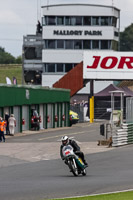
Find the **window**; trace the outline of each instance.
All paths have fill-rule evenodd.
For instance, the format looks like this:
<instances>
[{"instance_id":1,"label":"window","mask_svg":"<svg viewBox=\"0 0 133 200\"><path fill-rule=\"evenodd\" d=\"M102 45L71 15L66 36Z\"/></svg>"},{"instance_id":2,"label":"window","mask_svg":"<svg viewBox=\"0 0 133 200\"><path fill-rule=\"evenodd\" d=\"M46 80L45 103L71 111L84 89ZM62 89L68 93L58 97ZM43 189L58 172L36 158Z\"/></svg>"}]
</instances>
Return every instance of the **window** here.
<instances>
[{"instance_id":1,"label":"window","mask_svg":"<svg viewBox=\"0 0 133 200\"><path fill-rule=\"evenodd\" d=\"M43 68L43 72L46 73L54 73L58 72L59 73L64 73L69 71L77 65L75 62L75 64L73 63L65 63L67 64L61 63L46 63L48 64L44 64Z\"/></svg>"},{"instance_id":2,"label":"window","mask_svg":"<svg viewBox=\"0 0 133 200\"><path fill-rule=\"evenodd\" d=\"M65 43L65 49L73 49L73 41L71 40L66 40Z\"/></svg>"},{"instance_id":3,"label":"window","mask_svg":"<svg viewBox=\"0 0 133 200\"><path fill-rule=\"evenodd\" d=\"M117 19L116 17L108 16L82 16L84 17L80 16L44 16L42 19L42 24L45 25L59 25L76 26L83 26L81 25L88 26L92 26L90 25L96 26L100 26L98 25L105 26L111 26L111 25L115 27L117 26Z\"/></svg>"},{"instance_id":4,"label":"window","mask_svg":"<svg viewBox=\"0 0 133 200\"><path fill-rule=\"evenodd\" d=\"M112 17L108 17L109 22L109 26L113 25L112 24Z\"/></svg>"},{"instance_id":5,"label":"window","mask_svg":"<svg viewBox=\"0 0 133 200\"><path fill-rule=\"evenodd\" d=\"M92 17L92 25L99 25L99 17Z\"/></svg>"},{"instance_id":6,"label":"window","mask_svg":"<svg viewBox=\"0 0 133 200\"><path fill-rule=\"evenodd\" d=\"M46 17L43 17L42 20L42 25L46 25Z\"/></svg>"},{"instance_id":7,"label":"window","mask_svg":"<svg viewBox=\"0 0 133 200\"><path fill-rule=\"evenodd\" d=\"M83 25L91 25L91 17L87 16L83 18Z\"/></svg>"},{"instance_id":8,"label":"window","mask_svg":"<svg viewBox=\"0 0 133 200\"><path fill-rule=\"evenodd\" d=\"M38 46L35 48L36 58L38 59L42 59L42 47Z\"/></svg>"},{"instance_id":9,"label":"window","mask_svg":"<svg viewBox=\"0 0 133 200\"><path fill-rule=\"evenodd\" d=\"M99 49L99 40L93 40L92 43L92 49Z\"/></svg>"},{"instance_id":10,"label":"window","mask_svg":"<svg viewBox=\"0 0 133 200\"><path fill-rule=\"evenodd\" d=\"M70 25L71 24L70 21L70 17L66 16L68 17L65 17L65 25Z\"/></svg>"},{"instance_id":11,"label":"window","mask_svg":"<svg viewBox=\"0 0 133 200\"><path fill-rule=\"evenodd\" d=\"M57 66L57 72L63 72L64 71L63 68L63 64L62 63L58 63Z\"/></svg>"},{"instance_id":12,"label":"window","mask_svg":"<svg viewBox=\"0 0 133 200\"><path fill-rule=\"evenodd\" d=\"M70 17L70 25L76 25L76 17Z\"/></svg>"},{"instance_id":13,"label":"window","mask_svg":"<svg viewBox=\"0 0 133 200\"><path fill-rule=\"evenodd\" d=\"M52 64L47 64L47 72L55 72L55 64L51 63Z\"/></svg>"},{"instance_id":14,"label":"window","mask_svg":"<svg viewBox=\"0 0 133 200\"><path fill-rule=\"evenodd\" d=\"M56 17L54 16L48 16L47 19L47 25L56 25Z\"/></svg>"},{"instance_id":15,"label":"window","mask_svg":"<svg viewBox=\"0 0 133 200\"><path fill-rule=\"evenodd\" d=\"M82 25L82 17L76 17L76 24L74 25Z\"/></svg>"},{"instance_id":16,"label":"window","mask_svg":"<svg viewBox=\"0 0 133 200\"><path fill-rule=\"evenodd\" d=\"M73 67L72 64L65 64L65 72L69 72Z\"/></svg>"},{"instance_id":17,"label":"window","mask_svg":"<svg viewBox=\"0 0 133 200\"><path fill-rule=\"evenodd\" d=\"M43 21L45 22L45 25L48 25L48 16L45 16Z\"/></svg>"},{"instance_id":18,"label":"window","mask_svg":"<svg viewBox=\"0 0 133 200\"><path fill-rule=\"evenodd\" d=\"M91 48L90 41L91 40L84 40L83 43L83 49L90 49Z\"/></svg>"},{"instance_id":19,"label":"window","mask_svg":"<svg viewBox=\"0 0 133 200\"><path fill-rule=\"evenodd\" d=\"M109 49L113 48L111 46L112 43L110 39L108 42L108 49Z\"/></svg>"},{"instance_id":20,"label":"window","mask_svg":"<svg viewBox=\"0 0 133 200\"><path fill-rule=\"evenodd\" d=\"M101 49L108 49L108 40L101 40Z\"/></svg>"},{"instance_id":21,"label":"window","mask_svg":"<svg viewBox=\"0 0 133 200\"><path fill-rule=\"evenodd\" d=\"M114 34L115 37L118 37L119 36L119 32L115 31Z\"/></svg>"},{"instance_id":22,"label":"window","mask_svg":"<svg viewBox=\"0 0 133 200\"><path fill-rule=\"evenodd\" d=\"M74 63L73 66L74 67L80 63Z\"/></svg>"},{"instance_id":23,"label":"window","mask_svg":"<svg viewBox=\"0 0 133 200\"><path fill-rule=\"evenodd\" d=\"M115 17L113 17L112 24L115 28L117 25L117 18Z\"/></svg>"},{"instance_id":24,"label":"window","mask_svg":"<svg viewBox=\"0 0 133 200\"><path fill-rule=\"evenodd\" d=\"M82 41L80 40L75 40L74 43L74 49L82 49Z\"/></svg>"},{"instance_id":25,"label":"window","mask_svg":"<svg viewBox=\"0 0 133 200\"><path fill-rule=\"evenodd\" d=\"M24 54L26 59L37 59L36 51L35 47L25 47L24 50Z\"/></svg>"},{"instance_id":26,"label":"window","mask_svg":"<svg viewBox=\"0 0 133 200\"><path fill-rule=\"evenodd\" d=\"M43 64L43 73L47 72L47 66L46 65L48 64Z\"/></svg>"},{"instance_id":27,"label":"window","mask_svg":"<svg viewBox=\"0 0 133 200\"><path fill-rule=\"evenodd\" d=\"M55 40L48 40L48 41L47 45L48 49L55 49Z\"/></svg>"},{"instance_id":28,"label":"window","mask_svg":"<svg viewBox=\"0 0 133 200\"><path fill-rule=\"evenodd\" d=\"M109 18L107 17L101 17L101 24L102 26L106 26L109 25Z\"/></svg>"},{"instance_id":29,"label":"window","mask_svg":"<svg viewBox=\"0 0 133 200\"><path fill-rule=\"evenodd\" d=\"M57 19L57 25L64 25L64 17L62 16L58 16Z\"/></svg>"},{"instance_id":30,"label":"window","mask_svg":"<svg viewBox=\"0 0 133 200\"><path fill-rule=\"evenodd\" d=\"M82 17L78 16L80 17L74 17L66 16L65 19L65 25L82 25Z\"/></svg>"},{"instance_id":31,"label":"window","mask_svg":"<svg viewBox=\"0 0 133 200\"><path fill-rule=\"evenodd\" d=\"M63 49L64 47L64 40L57 40L57 49Z\"/></svg>"},{"instance_id":32,"label":"window","mask_svg":"<svg viewBox=\"0 0 133 200\"><path fill-rule=\"evenodd\" d=\"M45 41L46 47L46 49L72 49L70 50L77 49L87 49L85 50L90 49L111 49L111 40L64 40L66 41L62 40L47 40ZM42 54L41 53L41 48L38 48L37 53L35 49L36 57L37 58L41 58ZM116 32L115 34L117 35L118 33Z\"/></svg>"},{"instance_id":33,"label":"window","mask_svg":"<svg viewBox=\"0 0 133 200\"><path fill-rule=\"evenodd\" d=\"M118 51L118 42L113 40L111 45L113 50L114 50Z\"/></svg>"}]
</instances>

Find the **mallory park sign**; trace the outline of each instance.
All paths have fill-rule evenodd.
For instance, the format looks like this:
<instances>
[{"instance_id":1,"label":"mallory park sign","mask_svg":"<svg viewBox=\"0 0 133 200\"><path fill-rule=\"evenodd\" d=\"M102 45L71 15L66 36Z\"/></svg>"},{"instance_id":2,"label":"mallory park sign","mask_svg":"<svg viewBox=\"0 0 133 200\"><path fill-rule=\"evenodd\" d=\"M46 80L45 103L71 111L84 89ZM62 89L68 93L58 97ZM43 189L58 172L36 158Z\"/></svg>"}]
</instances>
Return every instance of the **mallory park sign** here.
<instances>
[{"instance_id":1,"label":"mallory park sign","mask_svg":"<svg viewBox=\"0 0 133 200\"><path fill-rule=\"evenodd\" d=\"M93 31L83 30L85 31L81 30L53 30L53 35L67 35L65 36L72 35L70 36L75 35L80 35L78 36L86 35L101 36L102 36L102 31L98 30L100 31Z\"/></svg>"},{"instance_id":2,"label":"mallory park sign","mask_svg":"<svg viewBox=\"0 0 133 200\"><path fill-rule=\"evenodd\" d=\"M103 80L133 80L133 53L131 52L124 52L106 51L86 51L84 52L83 65L83 77L84 79Z\"/></svg>"}]
</instances>

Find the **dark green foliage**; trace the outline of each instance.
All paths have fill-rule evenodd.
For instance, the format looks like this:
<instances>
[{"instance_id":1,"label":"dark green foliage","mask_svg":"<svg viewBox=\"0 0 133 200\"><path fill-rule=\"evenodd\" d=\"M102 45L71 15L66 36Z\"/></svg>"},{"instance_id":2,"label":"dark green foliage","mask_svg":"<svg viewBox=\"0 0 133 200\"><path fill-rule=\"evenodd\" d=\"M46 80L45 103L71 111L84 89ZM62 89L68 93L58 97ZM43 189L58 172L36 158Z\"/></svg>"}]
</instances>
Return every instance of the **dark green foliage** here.
<instances>
[{"instance_id":1,"label":"dark green foliage","mask_svg":"<svg viewBox=\"0 0 133 200\"><path fill-rule=\"evenodd\" d=\"M126 28L125 29L124 31L120 33L120 51L133 51L133 24L132 24Z\"/></svg>"},{"instance_id":2,"label":"dark green foliage","mask_svg":"<svg viewBox=\"0 0 133 200\"><path fill-rule=\"evenodd\" d=\"M5 49L1 47L0 48L0 64L21 64L22 63L22 59L21 56L20 56L16 58L9 53L5 52Z\"/></svg>"},{"instance_id":3,"label":"dark green foliage","mask_svg":"<svg viewBox=\"0 0 133 200\"><path fill-rule=\"evenodd\" d=\"M20 56L19 55L16 59L16 64L22 64L22 57Z\"/></svg>"}]
</instances>

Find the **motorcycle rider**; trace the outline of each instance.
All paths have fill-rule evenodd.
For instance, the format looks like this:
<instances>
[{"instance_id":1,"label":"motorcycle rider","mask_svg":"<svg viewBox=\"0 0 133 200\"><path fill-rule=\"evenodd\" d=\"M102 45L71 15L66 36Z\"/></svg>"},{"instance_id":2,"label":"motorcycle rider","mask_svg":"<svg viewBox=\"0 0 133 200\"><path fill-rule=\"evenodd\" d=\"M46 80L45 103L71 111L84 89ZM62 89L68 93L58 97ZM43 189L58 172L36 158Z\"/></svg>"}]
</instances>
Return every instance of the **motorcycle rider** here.
<instances>
[{"instance_id":1,"label":"motorcycle rider","mask_svg":"<svg viewBox=\"0 0 133 200\"><path fill-rule=\"evenodd\" d=\"M61 138L62 144L60 147L60 155L63 161L64 159L62 151L62 148L67 145L71 145L73 148L74 153L81 158L87 168L88 166L88 164L85 159L84 154L81 150L80 152L80 147L78 145L75 140L69 139L68 136L64 136ZM67 164L66 162L65 164Z\"/></svg>"}]
</instances>

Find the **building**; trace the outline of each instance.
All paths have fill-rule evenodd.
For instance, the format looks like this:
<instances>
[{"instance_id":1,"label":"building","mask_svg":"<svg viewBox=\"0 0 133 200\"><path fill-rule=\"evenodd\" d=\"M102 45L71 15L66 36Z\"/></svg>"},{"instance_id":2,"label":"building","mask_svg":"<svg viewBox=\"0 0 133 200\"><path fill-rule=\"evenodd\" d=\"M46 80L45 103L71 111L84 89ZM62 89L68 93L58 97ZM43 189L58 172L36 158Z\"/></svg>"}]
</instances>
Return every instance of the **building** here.
<instances>
[{"instance_id":1,"label":"building","mask_svg":"<svg viewBox=\"0 0 133 200\"><path fill-rule=\"evenodd\" d=\"M16 125L15 132L20 132L31 129L31 124L32 110L36 110L41 117L40 125L40 129L54 128L59 127L69 126L69 120L70 98L70 91L68 90L49 88L45 88L38 86L20 86L4 85L0 85L1 98L0 99L0 116L4 118L4 114L7 112L9 114L13 113L16 119ZM25 123L21 123L24 119ZM10 97L9 99L9 95L10 93Z\"/></svg>"},{"instance_id":2,"label":"building","mask_svg":"<svg viewBox=\"0 0 133 200\"><path fill-rule=\"evenodd\" d=\"M44 41L42 39L42 34L40 33L36 33L36 35L28 35L23 37L23 49L22 58L23 76L23 82L25 81L27 84L32 83L32 84L41 85L42 75L43 70L42 55L42 51L44 44L43 46Z\"/></svg>"},{"instance_id":3,"label":"building","mask_svg":"<svg viewBox=\"0 0 133 200\"><path fill-rule=\"evenodd\" d=\"M24 75L26 83L31 82L38 84L42 83L43 86L48 86L52 87L53 84L65 74L73 68L76 64L80 63L83 59L83 50L118 50L119 46L120 17L120 10L114 7L110 6L97 5L83 4L60 4L58 5L52 5L42 6L42 24L41 31L37 31L37 34L34 36L26 36L24 39L23 50L24 48ZM101 84L97 83L97 88L95 92L97 92L112 82L102 83ZM84 89L80 92L84 93ZM42 79L40 78L42 73ZM25 55L30 54L27 56Z\"/></svg>"}]
</instances>

